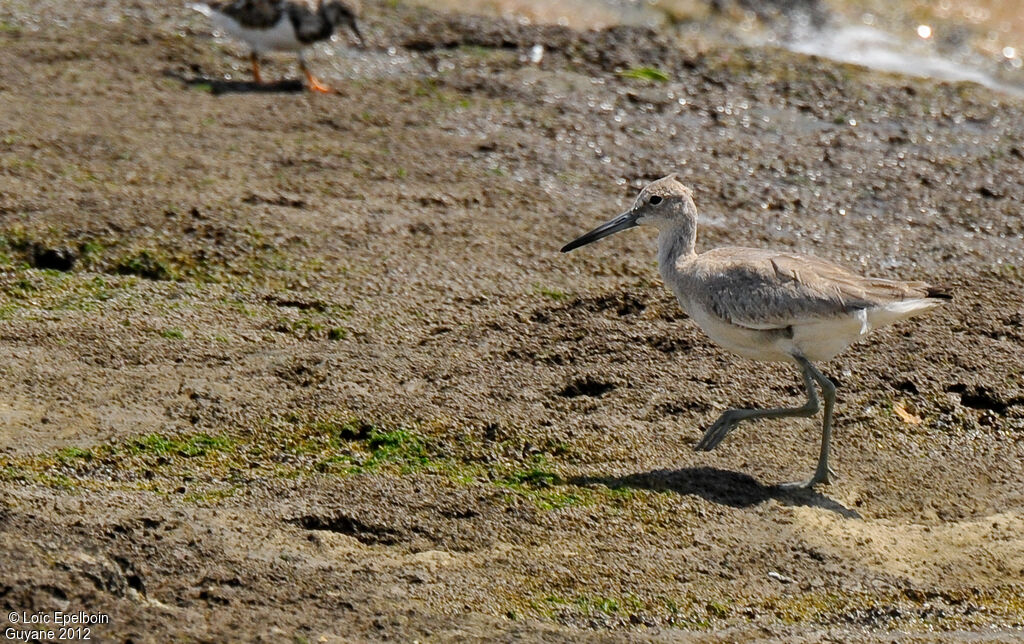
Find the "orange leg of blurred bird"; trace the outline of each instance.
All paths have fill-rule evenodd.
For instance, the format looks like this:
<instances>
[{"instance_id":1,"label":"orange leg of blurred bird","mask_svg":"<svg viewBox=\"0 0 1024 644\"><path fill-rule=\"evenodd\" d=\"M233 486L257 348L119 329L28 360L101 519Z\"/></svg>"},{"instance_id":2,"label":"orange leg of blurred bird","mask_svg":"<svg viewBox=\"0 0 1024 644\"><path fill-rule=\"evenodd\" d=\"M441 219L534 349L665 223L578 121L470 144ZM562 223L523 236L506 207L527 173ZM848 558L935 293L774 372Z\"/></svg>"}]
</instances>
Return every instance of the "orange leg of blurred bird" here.
<instances>
[{"instance_id":1,"label":"orange leg of blurred bird","mask_svg":"<svg viewBox=\"0 0 1024 644\"><path fill-rule=\"evenodd\" d=\"M316 79L308 68L304 59L300 56L300 67L306 78L308 88L312 91L323 93L333 93L333 90Z\"/></svg>"},{"instance_id":2,"label":"orange leg of blurred bird","mask_svg":"<svg viewBox=\"0 0 1024 644\"><path fill-rule=\"evenodd\" d=\"M254 51L250 55L250 59L252 67L254 81L258 84L262 84L262 80L260 70L260 64L258 55Z\"/></svg>"}]
</instances>

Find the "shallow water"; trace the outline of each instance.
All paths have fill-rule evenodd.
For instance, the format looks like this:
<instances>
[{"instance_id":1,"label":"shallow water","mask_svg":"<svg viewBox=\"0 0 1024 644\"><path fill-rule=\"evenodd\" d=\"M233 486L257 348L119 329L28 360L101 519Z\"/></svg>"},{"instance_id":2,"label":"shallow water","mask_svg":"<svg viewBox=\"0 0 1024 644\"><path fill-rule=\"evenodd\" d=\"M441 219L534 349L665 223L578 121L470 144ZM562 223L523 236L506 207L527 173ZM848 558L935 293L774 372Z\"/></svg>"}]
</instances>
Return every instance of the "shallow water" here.
<instances>
[{"instance_id":1,"label":"shallow water","mask_svg":"<svg viewBox=\"0 0 1024 644\"><path fill-rule=\"evenodd\" d=\"M845 24L812 32L786 41L784 45L793 51L860 65L884 71L950 81L969 81L1011 94L1024 96L1024 78L1015 78L1013 74L998 75L976 52L966 52L953 56L940 54L926 44L902 39L872 26L861 24Z\"/></svg>"},{"instance_id":2,"label":"shallow water","mask_svg":"<svg viewBox=\"0 0 1024 644\"><path fill-rule=\"evenodd\" d=\"M823 1L832 18L823 25L812 27L806 15L785 16L783 23L760 27L753 12L740 10L736 4L723 17L733 22L731 32L741 41L757 44L774 44L797 51L892 72L951 81L970 81L1012 94L1024 95L1024 4L1016 0L898 0L887 2L863 0L853 2ZM670 14L699 18L708 16L705 4L696 0L569 0L557 3L541 0L412 0L432 7L502 16L524 22L563 24L577 28L601 28L616 24L666 25Z\"/></svg>"},{"instance_id":3,"label":"shallow water","mask_svg":"<svg viewBox=\"0 0 1024 644\"><path fill-rule=\"evenodd\" d=\"M1002 91L1024 96L1024 61L1021 56L1024 46L1024 5L1015 0L958 0L883 2L867 0L853 3L831 3L840 19L817 33L805 32L786 43L791 49L888 71L947 80L975 82Z\"/></svg>"}]
</instances>

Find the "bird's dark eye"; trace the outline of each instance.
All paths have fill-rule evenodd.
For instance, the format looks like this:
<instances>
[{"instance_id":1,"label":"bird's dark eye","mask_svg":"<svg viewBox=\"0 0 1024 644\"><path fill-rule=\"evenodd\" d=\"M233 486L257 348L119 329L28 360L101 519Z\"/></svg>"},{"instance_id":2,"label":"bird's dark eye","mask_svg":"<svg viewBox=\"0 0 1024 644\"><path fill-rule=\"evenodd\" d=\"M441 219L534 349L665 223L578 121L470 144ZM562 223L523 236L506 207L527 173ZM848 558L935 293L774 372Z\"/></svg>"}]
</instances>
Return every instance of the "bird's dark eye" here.
<instances>
[{"instance_id":1,"label":"bird's dark eye","mask_svg":"<svg viewBox=\"0 0 1024 644\"><path fill-rule=\"evenodd\" d=\"M663 202L663 198L662 197L657 195L654 195L649 198L648 203L652 205L658 205Z\"/></svg>"}]
</instances>

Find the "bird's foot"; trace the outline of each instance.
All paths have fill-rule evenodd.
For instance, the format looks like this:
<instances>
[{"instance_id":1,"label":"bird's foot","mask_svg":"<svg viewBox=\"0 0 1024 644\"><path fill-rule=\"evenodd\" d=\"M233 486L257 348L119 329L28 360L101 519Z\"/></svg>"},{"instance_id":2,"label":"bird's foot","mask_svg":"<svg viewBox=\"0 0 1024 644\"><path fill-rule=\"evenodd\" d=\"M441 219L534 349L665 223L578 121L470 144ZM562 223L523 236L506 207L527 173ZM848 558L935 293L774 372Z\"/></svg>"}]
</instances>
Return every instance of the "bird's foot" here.
<instances>
[{"instance_id":1,"label":"bird's foot","mask_svg":"<svg viewBox=\"0 0 1024 644\"><path fill-rule=\"evenodd\" d=\"M336 91L323 84L311 74L307 74L307 86L310 91L326 94L334 93Z\"/></svg>"},{"instance_id":2,"label":"bird's foot","mask_svg":"<svg viewBox=\"0 0 1024 644\"><path fill-rule=\"evenodd\" d=\"M827 465L823 472L817 472L809 480L785 483L778 485L779 489L788 490L811 489L817 485L830 485L837 476L834 470Z\"/></svg>"},{"instance_id":3,"label":"bird's foot","mask_svg":"<svg viewBox=\"0 0 1024 644\"><path fill-rule=\"evenodd\" d=\"M727 435L731 431L746 417L741 414L741 410L726 410L705 433L694 449L697 451L710 451L716 448Z\"/></svg>"},{"instance_id":4,"label":"bird's foot","mask_svg":"<svg viewBox=\"0 0 1024 644\"><path fill-rule=\"evenodd\" d=\"M779 489L788 491L805 490L813 489L815 485L822 483L827 484L830 482L826 479L825 481L816 481L814 477L803 481L797 481L782 483L777 486Z\"/></svg>"}]
</instances>

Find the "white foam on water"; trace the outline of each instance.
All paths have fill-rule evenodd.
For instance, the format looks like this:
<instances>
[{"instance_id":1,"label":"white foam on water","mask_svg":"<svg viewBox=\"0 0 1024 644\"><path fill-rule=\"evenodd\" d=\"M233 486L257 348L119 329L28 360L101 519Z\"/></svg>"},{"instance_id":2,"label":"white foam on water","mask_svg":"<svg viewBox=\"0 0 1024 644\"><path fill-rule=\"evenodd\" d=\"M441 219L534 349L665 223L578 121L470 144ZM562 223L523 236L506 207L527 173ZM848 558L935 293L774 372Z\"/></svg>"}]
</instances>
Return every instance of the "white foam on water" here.
<instances>
[{"instance_id":1,"label":"white foam on water","mask_svg":"<svg viewBox=\"0 0 1024 644\"><path fill-rule=\"evenodd\" d=\"M1019 96L1024 96L1024 88L1005 83L975 67L943 57L877 29L864 25L847 25L807 33L784 43L785 47L795 52L863 66L882 71L897 73L918 77L952 81L969 81L1000 91Z\"/></svg>"}]
</instances>

